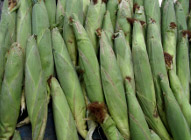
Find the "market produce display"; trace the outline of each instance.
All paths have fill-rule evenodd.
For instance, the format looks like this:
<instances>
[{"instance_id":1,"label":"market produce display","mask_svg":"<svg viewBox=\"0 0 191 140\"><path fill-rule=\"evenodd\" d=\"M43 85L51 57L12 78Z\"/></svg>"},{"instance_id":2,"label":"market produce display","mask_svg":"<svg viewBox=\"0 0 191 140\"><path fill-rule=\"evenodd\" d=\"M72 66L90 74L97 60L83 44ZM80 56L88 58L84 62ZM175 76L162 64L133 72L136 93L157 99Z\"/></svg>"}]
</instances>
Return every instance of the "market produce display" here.
<instances>
[{"instance_id":1,"label":"market produce display","mask_svg":"<svg viewBox=\"0 0 191 140\"><path fill-rule=\"evenodd\" d=\"M160 8L159 0L5 0L1 10L0 31L0 140L21 140L22 138L17 128L27 124L31 124L31 140L43 140L48 118L48 107L52 106L53 117L55 132L57 140L79 140L78 135L85 140L93 140L93 134L98 126L106 137L101 139L114 140L191 140L191 104L190 99L191 87L191 51L189 47L191 44L191 12L189 9L189 0L163 0ZM25 118L21 118L23 112L27 112Z\"/></svg>"}]
</instances>

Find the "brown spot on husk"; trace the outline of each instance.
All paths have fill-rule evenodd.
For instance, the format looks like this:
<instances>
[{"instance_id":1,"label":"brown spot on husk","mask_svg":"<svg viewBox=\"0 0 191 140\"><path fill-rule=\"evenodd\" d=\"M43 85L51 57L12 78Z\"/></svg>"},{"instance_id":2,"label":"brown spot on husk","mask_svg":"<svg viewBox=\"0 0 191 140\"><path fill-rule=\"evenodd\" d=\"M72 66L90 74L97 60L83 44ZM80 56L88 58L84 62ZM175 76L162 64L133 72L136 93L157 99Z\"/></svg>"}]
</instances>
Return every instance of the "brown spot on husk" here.
<instances>
[{"instance_id":1,"label":"brown spot on husk","mask_svg":"<svg viewBox=\"0 0 191 140\"><path fill-rule=\"evenodd\" d=\"M93 4L96 5L98 2L98 0L93 0Z\"/></svg>"},{"instance_id":2,"label":"brown spot on husk","mask_svg":"<svg viewBox=\"0 0 191 140\"><path fill-rule=\"evenodd\" d=\"M166 52L164 52L164 54L165 62L168 68L169 68L170 70L173 63L173 56Z\"/></svg>"},{"instance_id":3,"label":"brown spot on husk","mask_svg":"<svg viewBox=\"0 0 191 140\"><path fill-rule=\"evenodd\" d=\"M102 123L104 122L105 118L107 113L105 104L103 103L94 102L88 105L88 109L90 112L95 118L97 122Z\"/></svg>"},{"instance_id":4,"label":"brown spot on husk","mask_svg":"<svg viewBox=\"0 0 191 140\"><path fill-rule=\"evenodd\" d=\"M9 0L8 3L8 7L11 11L17 4L17 1L15 0Z\"/></svg>"},{"instance_id":5,"label":"brown spot on husk","mask_svg":"<svg viewBox=\"0 0 191 140\"><path fill-rule=\"evenodd\" d=\"M107 3L107 0L102 0L103 3Z\"/></svg>"},{"instance_id":6,"label":"brown spot on husk","mask_svg":"<svg viewBox=\"0 0 191 140\"><path fill-rule=\"evenodd\" d=\"M70 24L71 23L73 22L73 18L71 17L69 17Z\"/></svg>"},{"instance_id":7,"label":"brown spot on husk","mask_svg":"<svg viewBox=\"0 0 191 140\"><path fill-rule=\"evenodd\" d=\"M157 107L155 107L155 110L153 115L155 118L159 117L157 109Z\"/></svg>"},{"instance_id":8,"label":"brown spot on husk","mask_svg":"<svg viewBox=\"0 0 191 140\"><path fill-rule=\"evenodd\" d=\"M156 22L155 20L151 18L151 22L153 23L157 23Z\"/></svg>"},{"instance_id":9,"label":"brown spot on husk","mask_svg":"<svg viewBox=\"0 0 191 140\"><path fill-rule=\"evenodd\" d=\"M170 24L170 28L174 29L178 27L177 26L176 23L172 22Z\"/></svg>"},{"instance_id":10,"label":"brown spot on husk","mask_svg":"<svg viewBox=\"0 0 191 140\"><path fill-rule=\"evenodd\" d=\"M101 37L101 32L102 32L101 28L97 28L99 29L96 29L96 33L98 37Z\"/></svg>"},{"instance_id":11,"label":"brown spot on husk","mask_svg":"<svg viewBox=\"0 0 191 140\"><path fill-rule=\"evenodd\" d=\"M49 86L51 85L51 79L53 78L52 74L47 81Z\"/></svg>"},{"instance_id":12,"label":"brown spot on husk","mask_svg":"<svg viewBox=\"0 0 191 140\"><path fill-rule=\"evenodd\" d=\"M127 21L131 24L133 25L135 21L136 21L140 22L142 26L144 26L146 22L132 18L127 18Z\"/></svg>"},{"instance_id":13,"label":"brown spot on husk","mask_svg":"<svg viewBox=\"0 0 191 140\"><path fill-rule=\"evenodd\" d=\"M139 11L140 7L136 2L133 7L133 10L134 14L137 8Z\"/></svg>"},{"instance_id":14,"label":"brown spot on husk","mask_svg":"<svg viewBox=\"0 0 191 140\"><path fill-rule=\"evenodd\" d=\"M186 36L187 35L190 40L191 36L191 31L185 30L184 31L183 29L182 34L185 38Z\"/></svg>"},{"instance_id":15,"label":"brown spot on husk","mask_svg":"<svg viewBox=\"0 0 191 140\"><path fill-rule=\"evenodd\" d=\"M130 83L132 79L132 78L128 76L127 75L125 79L129 81Z\"/></svg>"}]
</instances>

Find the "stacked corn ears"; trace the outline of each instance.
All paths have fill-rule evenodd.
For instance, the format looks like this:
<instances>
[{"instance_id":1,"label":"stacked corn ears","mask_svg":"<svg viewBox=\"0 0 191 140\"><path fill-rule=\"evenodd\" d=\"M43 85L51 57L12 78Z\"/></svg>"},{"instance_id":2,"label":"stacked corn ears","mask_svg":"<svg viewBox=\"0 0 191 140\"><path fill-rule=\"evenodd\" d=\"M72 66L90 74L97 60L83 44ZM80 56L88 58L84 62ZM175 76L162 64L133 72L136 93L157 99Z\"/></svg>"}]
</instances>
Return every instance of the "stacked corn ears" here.
<instances>
[{"instance_id":1,"label":"stacked corn ears","mask_svg":"<svg viewBox=\"0 0 191 140\"><path fill-rule=\"evenodd\" d=\"M161 7L158 0L5 0L2 9L0 25L0 140L22 140L17 128L20 124L31 123L32 140L43 140L45 132L48 115L48 106L52 105L56 136L58 140L79 140L79 135L86 140L93 140L93 134L96 126L100 126L108 140L191 140L191 105L190 100L191 58L191 53L189 48L191 35L191 13L188 0L163 0ZM23 111L27 112L28 116L24 121L18 122Z\"/></svg>"}]
</instances>

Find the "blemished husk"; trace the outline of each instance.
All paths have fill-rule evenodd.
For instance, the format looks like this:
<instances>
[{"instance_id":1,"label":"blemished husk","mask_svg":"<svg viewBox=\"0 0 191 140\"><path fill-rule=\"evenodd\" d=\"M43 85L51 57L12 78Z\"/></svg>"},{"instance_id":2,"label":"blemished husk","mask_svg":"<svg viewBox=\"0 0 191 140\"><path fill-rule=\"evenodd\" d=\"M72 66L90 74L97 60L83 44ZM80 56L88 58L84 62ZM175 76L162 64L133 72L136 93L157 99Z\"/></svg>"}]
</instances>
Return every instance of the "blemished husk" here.
<instances>
[{"instance_id":1,"label":"blemished husk","mask_svg":"<svg viewBox=\"0 0 191 140\"><path fill-rule=\"evenodd\" d=\"M115 50L116 57L118 65L120 69L122 76L123 80L124 79L127 77L131 77L131 82L129 82L133 85L131 85L134 91L135 91L135 83L134 76L133 65L132 60L131 49L129 45L129 44L126 43L124 32L121 29L119 32L115 34L114 44L115 48L114 50Z\"/></svg>"},{"instance_id":2,"label":"blemished husk","mask_svg":"<svg viewBox=\"0 0 191 140\"><path fill-rule=\"evenodd\" d=\"M53 114L55 126L56 134L57 139L60 140L70 140L68 139L74 140L78 140L78 137L75 123L74 118L71 111L65 96L65 94L60 86L60 85L56 79L57 78L52 77L50 82L51 92L52 100Z\"/></svg>"},{"instance_id":3,"label":"blemished husk","mask_svg":"<svg viewBox=\"0 0 191 140\"><path fill-rule=\"evenodd\" d=\"M77 46L74 33L72 28L73 27L69 25L70 23L69 19L70 17L73 13L77 15L79 18L80 23L82 24L83 22L83 4L82 0L70 0L66 1L66 6L64 22L63 31L63 37L66 44L66 46L67 48L72 61L75 67L77 64Z\"/></svg>"},{"instance_id":4,"label":"blemished husk","mask_svg":"<svg viewBox=\"0 0 191 140\"><path fill-rule=\"evenodd\" d=\"M66 0L59 0L57 1L57 5L56 9L57 7L56 12L56 23L58 23L60 21L61 17L65 15L65 12Z\"/></svg>"},{"instance_id":5,"label":"blemished husk","mask_svg":"<svg viewBox=\"0 0 191 140\"><path fill-rule=\"evenodd\" d=\"M20 132L16 130L15 130L12 140L21 140Z\"/></svg>"},{"instance_id":6,"label":"blemished husk","mask_svg":"<svg viewBox=\"0 0 191 140\"><path fill-rule=\"evenodd\" d=\"M84 27L91 42L95 50L96 54L98 53L98 49L99 45L98 40L96 33L96 30L100 28L101 28L105 12L106 12L106 6L105 2L102 1L104 0L91 0L91 2L88 8L86 19ZM111 18L111 15L110 16Z\"/></svg>"},{"instance_id":7,"label":"blemished husk","mask_svg":"<svg viewBox=\"0 0 191 140\"><path fill-rule=\"evenodd\" d=\"M32 34L38 35L44 30L50 27L48 15L47 10L45 4L43 0L39 0L41 1L36 2L33 7L32 10Z\"/></svg>"},{"instance_id":8,"label":"blemished husk","mask_svg":"<svg viewBox=\"0 0 191 140\"><path fill-rule=\"evenodd\" d=\"M189 58L189 45L187 33L186 35L183 30L180 35L178 44L177 45L177 57L176 62L177 68L176 66L177 70L177 75L179 78L181 84L183 88L184 92L185 95L189 102L190 100L190 75Z\"/></svg>"},{"instance_id":9,"label":"blemished husk","mask_svg":"<svg viewBox=\"0 0 191 140\"><path fill-rule=\"evenodd\" d=\"M47 11L49 19L50 26L53 26L56 22L56 0L45 0L45 4Z\"/></svg>"},{"instance_id":10,"label":"blemished husk","mask_svg":"<svg viewBox=\"0 0 191 140\"><path fill-rule=\"evenodd\" d=\"M77 129L83 138L85 138L87 134L86 125L85 115L86 111L86 106L84 97L79 80L73 64L70 57L64 41L62 38L62 37L57 28L56 28L52 30L53 49L54 59L57 73L59 81L64 92L70 108L75 120L76 125Z\"/></svg>"},{"instance_id":11,"label":"blemished husk","mask_svg":"<svg viewBox=\"0 0 191 140\"><path fill-rule=\"evenodd\" d=\"M109 115L106 108L105 104L96 102L92 102L94 103L90 103L88 106L89 112L90 110L90 115L92 115L95 120L100 124L108 140L124 140L124 139L117 128L115 123Z\"/></svg>"},{"instance_id":12,"label":"blemished husk","mask_svg":"<svg viewBox=\"0 0 191 140\"><path fill-rule=\"evenodd\" d=\"M168 128L167 119L166 121L166 116L164 108L164 101L162 91L160 87L160 82L158 76L159 74L163 74L166 77L168 77L166 69L165 61L164 56L161 39L160 38L160 32L157 24L155 20L151 19L150 20L147 27L147 51L149 58L151 68L152 72L155 89L156 99L157 106L159 114L159 115L161 118L166 127Z\"/></svg>"},{"instance_id":13,"label":"blemished husk","mask_svg":"<svg viewBox=\"0 0 191 140\"><path fill-rule=\"evenodd\" d=\"M0 115L1 113L0 122L0 139L5 140L11 139L14 133L19 115L20 109L20 103L22 91L23 72L24 68L24 54L22 49L19 44L17 44L15 43L9 51L7 61L5 67L5 72L3 80L1 92L0 97Z\"/></svg>"},{"instance_id":14,"label":"blemished husk","mask_svg":"<svg viewBox=\"0 0 191 140\"><path fill-rule=\"evenodd\" d=\"M160 80L160 84L164 95L165 107L166 115L167 119L170 129L172 136L174 140L181 140L179 139L190 140L191 138L190 129L187 123L185 118L184 117L180 108L180 107L177 102L169 85L168 84L167 78L163 77L162 73L160 76L159 74Z\"/></svg>"},{"instance_id":15,"label":"blemished husk","mask_svg":"<svg viewBox=\"0 0 191 140\"><path fill-rule=\"evenodd\" d=\"M96 53L92 44L85 29L84 29L82 25L75 14L72 17L72 24L75 35L75 37L77 41L79 56L80 61L82 66L82 68L84 71L84 72L83 76L86 87L87 93L88 99L89 97L90 102L99 102L103 103L104 102L104 98L102 88L101 82L100 71L98 60L96 56Z\"/></svg>"},{"instance_id":16,"label":"blemished husk","mask_svg":"<svg viewBox=\"0 0 191 140\"><path fill-rule=\"evenodd\" d=\"M111 20L109 11L106 11L103 21L103 27L102 27L108 37L110 43L113 49L113 37L114 31Z\"/></svg>"},{"instance_id":17,"label":"blemished husk","mask_svg":"<svg viewBox=\"0 0 191 140\"><path fill-rule=\"evenodd\" d=\"M115 29L115 31L123 30L123 31L125 35L127 44L131 44L131 26L129 22L128 23L127 18L132 18L132 15L130 6L131 6L129 2L125 0L122 0L118 6L118 10L119 9L117 12L116 27L114 27Z\"/></svg>"},{"instance_id":18,"label":"blemished husk","mask_svg":"<svg viewBox=\"0 0 191 140\"><path fill-rule=\"evenodd\" d=\"M16 39L17 41L21 46L24 50L24 52L27 44L28 37L29 38L31 36L32 32L31 15L32 11L32 7L29 2L29 0L20 0L19 6L18 9L19 7L17 14L17 29L16 27L17 33L16 31L17 35L17 39Z\"/></svg>"},{"instance_id":19,"label":"blemished husk","mask_svg":"<svg viewBox=\"0 0 191 140\"><path fill-rule=\"evenodd\" d=\"M51 76L53 75L54 71L54 65L52 49L52 42L51 33L49 29L48 28L43 30L37 35L37 45L40 56L42 68L44 75L45 80L47 81L50 77Z\"/></svg>"},{"instance_id":20,"label":"blemished husk","mask_svg":"<svg viewBox=\"0 0 191 140\"><path fill-rule=\"evenodd\" d=\"M134 87L132 86L134 81L133 82L132 78L127 76L125 79L125 86L127 99L128 105L129 120L130 132L130 136L132 140L152 140L149 129L149 127L146 121L144 114L138 101L136 97Z\"/></svg>"},{"instance_id":21,"label":"blemished husk","mask_svg":"<svg viewBox=\"0 0 191 140\"><path fill-rule=\"evenodd\" d=\"M178 76L177 75L173 70L169 70L169 75L170 85L173 92L174 96L176 99L180 107L185 118L190 129L191 129L191 119L190 121L191 115L191 106L188 99L186 93L185 95L185 91ZM182 63L184 63L183 61Z\"/></svg>"},{"instance_id":22,"label":"blemished husk","mask_svg":"<svg viewBox=\"0 0 191 140\"><path fill-rule=\"evenodd\" d=\"M130 138L129 129L128 118L127 105L124 88L122 76L119 68L117 62L115 55L109 42L107 36L104 31L101 32L100 41L100 61L101 65L100 66L101 76L103 88L104 93L108 109L111 116L116 124L117 127L124 138L124 139L128 139Z\"/></svg>"},{"instance_id":23,"label":"blemished husk","mask_svg":"<svg viewBox=\"0 0 191 140\"><path fill-rule=\"evenodd\" d=\"M46 124L48 112L48 97L47 92L46 83L43 72L39 53L34 35L28 39L26 51L25 73L25 94L26 100L27 110L30 120L32 127L32 139L35 140L43 140Z\"/></svg>"},{"instance_id":24,"label":"blemished husk","mask_svg":"<svg viewBox=\"0 0 191 140\"><path fill-rule=\"evenodd\" d=\"M159 30L161 34L161 12L159 4L159 1L157 0L144 0L144 6L145 12L147 23L147 25L150 21L150 17L151 18L156 21L157 26L158 28L158 32Z\"/></svg>"},{"instance_id":25,"label":"blemished husk","mask_svg":"<svg viewBox=\"0 0 191 140\"><path fill-rule=\"evenodd\" d=\"M141 23L137 21L134 22L133 31L132 51L133 64L134 68L135 79L137 94L140 104L146 117L146 119L150 127L159 135L161 139L168 140L170 140L170 137L159 116L158 113L156 102L156 98L153 80L152 73L147 52L143 34L142 27Z\"/></svg>"}]
</instances>

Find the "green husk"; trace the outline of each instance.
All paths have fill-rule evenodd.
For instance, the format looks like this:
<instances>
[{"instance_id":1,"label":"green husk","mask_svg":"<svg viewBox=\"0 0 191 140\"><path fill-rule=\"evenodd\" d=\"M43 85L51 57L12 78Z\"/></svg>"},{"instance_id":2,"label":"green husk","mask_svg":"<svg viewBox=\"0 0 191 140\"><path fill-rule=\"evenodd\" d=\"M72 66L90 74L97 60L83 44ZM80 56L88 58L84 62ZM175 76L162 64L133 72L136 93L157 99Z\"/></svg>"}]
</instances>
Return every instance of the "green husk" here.
<instances>
[{"instance_id":1,"label":"green husk","mask_svg":"<svg viewBox=\"0 0 191 140\"><path fill-rule=\"evenodd\" d=\"M133 89L134 92L135 90L135 85L134 76L133 65L132 60L131 49L129 45L129 44L126 43L124 32L121 29L119 32L114 35L116 36L114 40L115 47L115 51L117 62L121 72L123 80L124 79L127 77L131 77L131 82L132 80L131 84L133 85L131 85Z\"/></svg>"},{"instance_id":2,"label":"green husk","mask_svg":"<svg viewBox=\"0 0 191 140\"><path fill-rule=\"evenodd\" d=\"M189 13L189 0L178 0L181 4L183 8L185 16L187 17Z\"/></svg>"},{"instance_id":3,"label":"green husk","mask_svg":"<svg viewBox=\"0 0 191 140\"><path fill-rule=\"evenodd\" d=\"M108 0L107 5L107 9L110 13L110 15L113 27L115 30L116 25L116 21L117 17L116 14L118 10L118 6L119 2L118 0ZM130 9L131 11L131 8Z\"/></svg>"},{"instance_id":4,"label":"green husk","mask_svg":"<svg viewBox=\"0 0 191 140\"><path fill-rule=\"evenodd\" d=\"M135 94L135 90L133 86L132 86L134 82L133 83L132 77L128 77L128 75L125 79L125 83L128 106L129 114L130 131L130 135L132 140L152 140L152 137L151 139L149 128L145 118L144 114L138 101Z\"/></svg>"},{"instance_id":5,"label":"green husk","mask_svg":"<svg viewBox=\"0 0 191 140\"><path fill-rule=\"evenodd\" d=\"M21 140L21 137L19 131L15 130L12 140Z\"/></svg>"},{"instance_id":6,"label":"green husk","mask_svg":"<svg viewBox=\"0 0 191 140\"><path fill-rule=\"evenodd\" d=\"M49 19L50 26L53 26L56 22L56 0L45 0L45 4L47 11Z\"/></svg>"},{"instance_id":7,"label":"green husk","mask_svg":"<svg viewBox=\"0 0 191 140\"><path fill-rule=\"evenodd\" d=\"M159 116L158 113L156 102L156 98L153 80L151 69L144 39L141 23L137 21L134 22L133 31L132 57L133 59L134 69L135 79L137 94L141 106L146 117L146 119L150 127L159 135L161 139L166 140L170 140L170 137Z\"/></svg>"},{"instance_id":8,"label":"green husk","mask_svg":"<svg viewBox=\"0 0 191 140\"><path fill-rule=\"evenodd\" d=\"M184 92L185 95L189 102L190 100L190 75L189 58L189 45L188 38L187 34L184 34L184 32L181 32L180 37L180 39L177 46L177 57L176 61L177 69L177 76L179 77L181 85L182 85Z\"/></svg>"},{"instance_id":9,"label":"green husk","mask_svg":"<svg viewBox=\"0 0 191 140\"><path fill-rule=\"evenodd\" d=\"M188 17L188 30L190 30L191 32L191 10Z\"/></svg>"},{"instance_id":10,"label":"green husk","mask_svg":"<svg viewBox=\"0 0 191 140\"><path fill-rule=\"evenodd\" d=\"M99 45L98 46L98 41L97 37L96 32L97 29L101 28L105 12L106 12L106 4L101 0L92 0L88 8L85 24L85 26L84 26L90 40L95 50L96 54L98 53L98 49Z\"/></svg>"},{"instance_id":11,"label":"green husk","mask_svg":"<svg viewBox=\"0 0 191 140\"><path fill-rule=\"evenodd\" d=\"M131 18L132 16L131 10L130 6L131 6L129 2L125 0L122 0L119 5L118 8L119 9L117 13L117 17L115 31L118 32L119 30L123 30L123 31L125 35L127 44L131 44L131 26L129 22L128 23L127 18Z\"/></svg>"},{"instance_id":12,"label":"green husk","mask_svg":"<svg viewBox=\"0 0 191 140\"><path fill-rule=\"evenodd\" d=\"M62 90L62 89L59 84L55 77L51 78L50 87L51 85L51 90L52 102L53 112L54 120L55 124L56 136L58 140L68 140L70 139L74 140L78 140L78 137L76 128L74 119L71 111L67 101L65 95Z\"/></svg>"},{"instance_id":13,"label":"green husk","mask_svg":"<svg viewBox=\"0 0 191 140\"><path fill-rule=\"evenodd\" d=\"M64 21L63 32L63 37L66 44L66 46L67 48L72 61L75 67L77 64L77 46L74 33L71 26L69 25L70 23L70 17L73 13L77 15L79 18L81 25L83 22L83 4L82 0L70 0L66 1L66 9Z\"/></svg>"},{"instance_id":14,"label":"green husk","mask_svg":"<svg viewBox=\"0 0 191 140\"><path fill-rule=\"evenodd\" d=\"M28 38L31 36L32 32L31 18L32 8L29 2L29 0L21 0L19 1L20 3L17 15L17 42L20 43L21 47L25 50L27 43Z\"/></svg>"},{"instance_id":15,"label":"green husk","mask_svg":"<svg viewBox=\"0 0 191 140\"><path fill-rule=\"evenodd\" d=\"M159 1L157 0L144 0L144 4L145 12L147 23L149 23L151 18L156 21L157 27L158 27L158 31L162 32L161 31L161 12L159 4Z\"/></svg>"},{"instance_id":16,"label":"green husk","mask_svg":"<svg viewBox=\"0 0 191 140\"><path fill-rule=\"evenodd\" d=\"M92 115L96 121L100 124L108 140L124 140L124 139L117 128L116 129L116 125L115 123L112 119L107 112L106 108L104 104L101 104L97 102L94 102L88 105L88 109L90 110L90 115Z\"/></svg>"},{"instance_id":17,"label":"green husk","mask_svg":"<svg viewBox=\"0 0 191 140\"><path fill-rule=\"evenodd\" d=\"M58 0L57 3L56 16L56 23L58 23L59 22L61 17L65 15L65 10L66 0Z\"/></svg>"},{"instance_id":18,"label":"green husk","mask_svg":"<svg viewBox=\"0 0 191 140\"><path fill-rule=\"evenodd\" d=\"M190 129L191 129L191 119L190 121L191 115L191 106L188 100L186 94L185 96L185 92L183 86L182 86L180 81L178 77L174 71L170 70L169 69L169 74L170 84L175 97L180 107L185 118ZM184 63L183 61L182 63Z\"/></svg>"},{"instance_id":19,"label":"green husk","mask_svg":"<svg viewBox=\"0 0 191 140\"><path fill-rule=\"evenodd\" d=\"M59 81L64 92L67 100L76 122L76 126L79 132L83 138L85 138L87 134L85 116L86 110L86 106L83 93L81 87L77 74L71 60L66 47L63 39L57 28L56 28L52 30L53 49L54 59L56 67L56 69Z\"/></svg>"},{"instance_id":20,"label":"green husk","mask_svg":"<svg viewBox=\"0 0 191 140\"><path fill-rule=\"evenodd\" d=\"M103 95L101 82L99 65L98 60L95 53L94 48L89 38L87 33L78 19L75 15L73 15L72 24L75 35L75 37L77 41L79 56L82 68L84 71L84 72L83 76L86 87L87 93L88 99L89 97L90 102L99 102L103 103L104 101L104 97Z\"/></svg>"},{"instance_id":21,"label":"green husk","mask_svg":"<svg viewBox=\"0 0 191 140\"><path fill-rule=\"evenodd\" d=\"M113 49L113 39L114 29L113 29L111 20L109 11L106 11L103 22L103 27L102 27L105 32L107 35L110 43Z\"/></svg>"},{"instance_id":22,"label":"green husk","mask_svg":"<svg viewBox=\"0 0 191 140\"><path fill-rule=\"evenodd\" d=\"M130 137L129 131L128 116L127 109L127 105L124 88L123 83L122 74L121 76L120 70L118 66L116 58L111 46L106 35L104 31L101 32L100 43L100 50L101 76L103 87L105 97L109 112L111 115L111 116L116 124L117 127L124 138L125 139L129 139Z\"/></svg>"},{"instance_id":23,"label":"green husk","mask_svg":"<svg viewBox=\"0 0 191 140\"><path fill-rule=\"evenodd\" d=\"M165 107L167 120L172 134L174 140L178 140L182 139L185 140L189 140L191 139L190 130L186 121L176 100L171 89L168 84L167 78L163 77L163 75L160 75L160 84L164 95Z\"/></svg>"},{"instance_id":24,"label":"green husk","mask_svg":"<svg viewBox=\"0 0 191 140\"><path fill-rule=\"evenodd\" d=\"M34 36L31 36L28 40L26 51L26 55L25 72L25 93L27 109L30 120L32 127L32 139L35 140L43 140L46 124L48 112L47 106L48 108L48 98L46 86L46 82L43 73L40 57L37 46Z\"/></svg>"},{"instance_id":25,"label":"green husk","mask_svg":"<svg viewBox=\"0 0 191 140\"><path fill-rule=\"evenodd\" d=\"M139 5L141 6L138 5L136 6L135 7L134 19L135 19L140 21L145 24L141 25L143 26L143 31L145 39L146 37L146 18L145 13L144 6Z\"/></svg>"},{"instance_id":26,"label":"green husk","mask_svg":"<svg viewBox=\"0 0 191 140\"><path fill-rule=\"evenodd\" d=\"M5 57L6 52L5 39L5 38L7 34L7 27L8 27L6 22L4 21L6 20L4 20L0 22L0 92L1 90L2 83L4 72L6 59L5 61L6 58Z\"/></svg>"},{"instance_id":27,"label":"green husk","mask_svg":"<svg viewBox=\"0 0 191 140\"><path fill-rule=\"evenodd\" d=\"M32 11L32 33L36 35L38 35L44 30L48 28L49 28L50 24L49 25L49 20L47 10L45 4L43 0L42 0L38 1L38 2L34 4Z\"/></svg>"},{"instance_id":28,"label":"green husk","mask_svg":"<svg viewBox=\"0 0 191 140\"><path fill-rule=\"evenodd\" d=\"M20 107L20 103L22 91L23 72L24 68L24 54L22 49L19 44L17 44L15 43L9 51L8 57L7 60L5 67L5 72L3 80L1 92L0 97L0 115L1 113L0 122L0 139L3 140L9 139L13 136L16 126L17 120L19 116Z\"/></svg>"},{"instance_id":29,"label":"green husk","mask_svg":"<svg viewBox=\"0 0 191 140\"><path fill-rule=\"evenodd\" d=\"M45 80L48 80L50 76L52 76L54 72L54 66L52 50L52 46L51 33L49 29L44 29L43 31L38 34L37 39L37 43L38 49L40 56L42 68L43 72L44 72L44 76Z\"/></svg>"},{"instance_id":30,"label":"green husk","mask_svg":"<svg viewBox=\"0 0 191 140\"><path fill-rule=\"evenodd\" d=\"M151 136L152 140L161 140L159 136L152 130L150 130L151 134Z\"/></svg>"},{"instance_id":31,"label":"green husk","mask_svg":"<svg viewBox=\"0 0 191 140\"><path fill-rule=\"evenodd\" d=\"M183 8L180 2L177 1L175 4L175 8L176 16L177 23L178 37L178 41L177 41L178 43L181 39L182 34L181 36L182 29L183 30L187 30L187 20L185 15L184 14Z\"/></svg>"},{"instance_id":32,"label":"green husk","mask_svg":"<svg viewBox=\"0 0 191 140\"><path fill-rule=\"evenodd\" d=\"M168 77L165 63L164 54L160 37L160 31L158 30L158 26L156 22L152 19L150 19L150 20L147 27L147 50L149 58L151 68L152 72L155 89L156 97L156 101L159 114L163 122L168 129L168 126L166 118L164 102L163 96L158 75L161 74L162 74L166 77Z\"/></svg>"},{"instance_id":33,"label":"green husk","mask_svg":"<svg viewBox=\"0 0 191 140\"><path fill-rule=\"evenodd\" d=\"M85 24L86 18L86 17L89 5L90 5L90 0L83 0L83 12L84 22Z\"/></svg>"}]
</instances>

